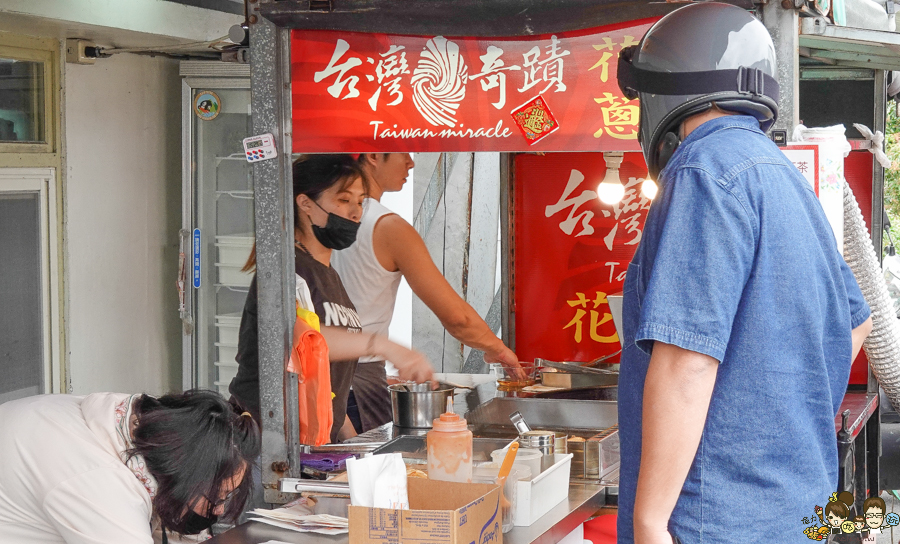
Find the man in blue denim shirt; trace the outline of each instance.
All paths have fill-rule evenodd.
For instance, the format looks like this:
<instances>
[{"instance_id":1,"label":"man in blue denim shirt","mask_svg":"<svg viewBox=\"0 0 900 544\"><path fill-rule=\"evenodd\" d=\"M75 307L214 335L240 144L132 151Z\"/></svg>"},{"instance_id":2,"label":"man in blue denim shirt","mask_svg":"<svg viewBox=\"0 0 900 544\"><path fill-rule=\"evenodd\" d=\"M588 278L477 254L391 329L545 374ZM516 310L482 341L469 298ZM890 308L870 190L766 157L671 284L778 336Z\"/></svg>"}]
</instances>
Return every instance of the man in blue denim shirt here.
<instances>
[{"instance_id":1,"label":"man in blue denim shirt","mask_svg":"<svg viewBox=\"0 0 900 544\"><path fill-rule=\"evenodd\" d=\"M713 80L710 94L685 98L692 83L686 82L675 99L659 105L660 88L641 94L641 138L651 175L658 175L661 190L648 215L641 242L628 271L624 288L623 341L619 395L621 459L618 542L646 544L671 543L674 536L685 544L749 542L805 542L802 521L837 488L837 455L834 419L846 389L851 362L871 328L870 313L853 275L839 253L833 233L812 188L759 127L770 125L777 113L777 98L739 89L730 95ZM743 10L720 4L695 4L664 17L624 60L641 70L694 73L735 67L719 61L712 66L665 67L665 63L697 58L684 42L694 38L697 47L773 75L775 55L763 43L761 59L747 59L749 45L765 41L760 33L748 41L746 32L766 29ZM697 28L720 28L723 42ZM620 79L641 87L640 75L624 79L620 63ZM670 58L652 63L660 54Z\"/></svg>"}]
</instances>

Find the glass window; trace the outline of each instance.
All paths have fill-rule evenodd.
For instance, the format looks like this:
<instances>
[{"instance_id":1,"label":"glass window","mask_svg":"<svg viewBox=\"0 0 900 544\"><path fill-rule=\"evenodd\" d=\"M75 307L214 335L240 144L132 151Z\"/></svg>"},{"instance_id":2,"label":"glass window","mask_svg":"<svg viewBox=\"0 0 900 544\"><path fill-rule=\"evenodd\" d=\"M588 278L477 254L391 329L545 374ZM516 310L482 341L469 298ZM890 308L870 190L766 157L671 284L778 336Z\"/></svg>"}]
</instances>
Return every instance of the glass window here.
<instances>
[{"instance_id":1,"label":"glass window","mask_svg":"<svg viewBox=\"0 0 900 544\"><path fill-rule=\"evenodd\" d=\"M44 126L45 99L44 92L44 63L40 62L0 57L0 142L20 142L24 143L45 141Z\"/></svg>"},{"instance_id":2,"label":"glass window","mask_svg":"<svg viewBox=\"0 0 900 544\"><path fill-rule=\"evenodd\" d=\"M40 194L36 192L21 193L0 193L0 308L4 309L0 315L0 366L3 370L3 377L0 381L0 403L23 397L42 393L44 362L42 312Z\"/></svg>"}]
</instances>

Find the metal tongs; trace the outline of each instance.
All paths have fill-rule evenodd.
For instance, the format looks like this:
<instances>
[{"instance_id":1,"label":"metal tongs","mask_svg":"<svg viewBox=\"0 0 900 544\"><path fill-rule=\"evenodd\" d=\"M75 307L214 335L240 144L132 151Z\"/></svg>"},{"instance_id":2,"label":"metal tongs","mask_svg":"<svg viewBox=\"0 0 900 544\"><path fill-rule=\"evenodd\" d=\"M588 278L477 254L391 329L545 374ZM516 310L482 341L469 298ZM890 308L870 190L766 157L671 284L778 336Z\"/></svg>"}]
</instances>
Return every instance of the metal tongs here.
<instances>
[{"instance_id":1,"label":"metal tongs","mask_svg":"<svg viewBox=\"0 0 900 544\"><path fill-rule=\"evenodd\" d=\"M560 362L556 362L538 358L535 359L535 365L540 366L544 366L568 372L577 373L589 374L616 375L620 373L616 370L594 368L590 368L593 366L611 358L621 353L621 349L611 354L603 356L582 365L573 363Z\"/></svg>"},{"instance_id":2,"label":"metal tongs","mask_svg":"<svg viewBox=\"0 0 900 544\"><path fill-rule=\"evenodd\" d=\"M530 427L524 419L523 415L518 411L514 411L509 417L511 421L517 430L520 435L531 431Z\"/></svg>"}]
</instances>

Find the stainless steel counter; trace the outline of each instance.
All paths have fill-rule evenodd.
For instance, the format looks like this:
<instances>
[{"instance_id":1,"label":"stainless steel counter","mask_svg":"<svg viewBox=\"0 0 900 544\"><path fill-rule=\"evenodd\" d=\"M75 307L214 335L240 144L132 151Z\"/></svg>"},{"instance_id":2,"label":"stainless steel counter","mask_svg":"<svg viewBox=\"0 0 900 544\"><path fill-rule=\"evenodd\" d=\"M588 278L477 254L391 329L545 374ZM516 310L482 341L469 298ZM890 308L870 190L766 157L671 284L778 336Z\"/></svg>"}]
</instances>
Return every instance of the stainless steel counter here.
<instances>
[{"instance_id":1,"label":"stainless steel counter","mask_svg":"<svg viewBox=\"0 0 900 544\"><path fill-rule=\"evenodd\" d=\"M530 526L513 528L510 532L503 535L503 544L552 544L558 542L602 507L605 499L604 488L599 485L570 483L568 499L563 501ZM273 540L291 543L314 544L345 544L349 542L349 535L328 536L311 533L301 533L275 527L258 522L249 522L232 529L207 541L208 544L257 544Z\"/></svg>"},{"instance_id":2,"label":"stainless steel counter","mask_svg":"<svg viewBox=\"0 0 900 544\"><path fill-rule=\"evenodd\" d=\"M595 484L582 484L570 483L568 499L559 504L531 525L526 527L514 527L510 532L503 535L503 542L507 544L555 544L596 513L605 504L605 487Z\"/></svg>"},{"instance_id":3,"label":"stainless steel counter","mask_svg":"<svg viewBox=\"0 0 900 544\"><path fill-rule=\"evenodd\" d=\"M561 502L530 526L514 528L502 536L506 544L551 544L559 541L605 505L607 487L596 483L571 482L567 499ZM479 384L470 389L457 389L454 398L454 411L462 416L468 413L480 421L470 421L471 427L491 428L490 435L515 437L516 433L508 419L508 412L521 408L514 397L525 397L532 396L506 392L498 392L495 382ZM267 525L259 522L247 522L207 541L211 544L256 544L272 540L304 544L349 543L348 535L328 536L311 533L300 533ZM344 444L382 444L402 435L424 435L428 429L409 429L397 427L389 423L348 440ZM614 403L606 402L592 408L602 411L603 419L615 417ZM478 408L497 397L505 397L501 411L494 406L492 411ZM528 412L527 417L540 424L540 414ZM585 410L570 410L584 418ZM561 406L574 401L560 401ZM536 404L541 404L548 401L541 400ZM599 419L590 416L588 420Z\"/></svg>"}]
</instances>

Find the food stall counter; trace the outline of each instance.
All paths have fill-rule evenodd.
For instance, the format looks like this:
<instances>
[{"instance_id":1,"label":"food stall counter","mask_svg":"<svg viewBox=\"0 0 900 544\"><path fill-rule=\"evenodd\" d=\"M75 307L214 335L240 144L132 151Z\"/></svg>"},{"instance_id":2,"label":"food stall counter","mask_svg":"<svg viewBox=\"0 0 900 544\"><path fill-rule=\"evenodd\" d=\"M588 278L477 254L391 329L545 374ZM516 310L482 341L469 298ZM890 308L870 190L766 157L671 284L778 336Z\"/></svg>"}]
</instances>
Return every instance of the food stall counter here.
<instances>
[{"instance_id":1,"label":"food stall counter","mask_svg":"<svg viewBox=\"0 0 900 544\"><path fill-rule=\"evenodd\" d=\"M510 532L503 534L503 543L508 544L548 544L557 542L587 520L603 507L605 499L605 485L570 483L568 499L560 503L530 526L524 527L514 527ZM332 536L311 533L301 533L252 521L238 526L207 541L208 544L260 544L273 540L293 544L345 544L349 542L348 534Z\"/></svg>"},{"instance_id":2,"label":"food stall counter","mask_svg":"<svg viewBox=\"0 0 900 544\"><path fill-rule=\"evenodd\" d=\"M555 506L529 526L518 526L503 535L504 542L511 544L557 543L606 505L608 491L615 496L617 489L594 481L569 481L567 498ZM454 410L461 415L466 414L483 424L473 427L478 437L486 426L501 431L495 438L502 436L507 440L515 437L515 431L508 419L508 413L514 409L519 409L536 423L540 423L540 412L534 411L531 405L556 405L556 402L543 399L508 398L506 393L496 391L496 382L457 375L442 375L452 382L464 382L464 387L457 388L454 400ZM247 522L209 540L210 544L258 544L272 540L290 543L349 543L349 535L328 536L311 533L301 533L256 522ZM426 433L428 429L406 429L388 423L342 443L338 448L383 445L400 436L420 437ZM606 402L589 403L614 423L616 414ZM566 408L571 401L557 401L559 409L550 410L556 419L571 411L585 414L584 410L571 410ZM494 413L488 407L496 407L495 399L504 401L502 409ZM333 449L326 446L322 450Z\"/></svg>"}]
</instances>

